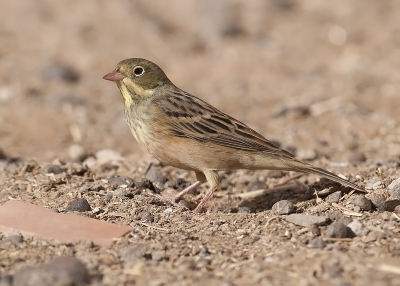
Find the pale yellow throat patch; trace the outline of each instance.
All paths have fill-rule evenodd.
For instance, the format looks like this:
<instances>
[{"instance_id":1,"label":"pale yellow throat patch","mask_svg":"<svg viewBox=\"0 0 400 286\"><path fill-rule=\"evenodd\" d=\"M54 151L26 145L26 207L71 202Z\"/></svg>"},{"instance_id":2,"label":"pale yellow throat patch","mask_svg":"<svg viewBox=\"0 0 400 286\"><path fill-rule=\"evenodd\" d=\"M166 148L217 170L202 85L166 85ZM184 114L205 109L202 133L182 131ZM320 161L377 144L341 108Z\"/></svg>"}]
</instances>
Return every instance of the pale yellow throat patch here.
<instances>
[{"instance_id":1,"label":"pale yellow throat patch","mask_svg":"<svg viewBox=\"0 0 400 286\"><path fill-rule=\"evenodd\" d=\"M132 90L138 95L143 97L147 96L151 96L154 92L154 89L148 90L143 89L140 85L139 85L135 83L127 78L126 78L119 82L118 81L118 86L124 98L126 106L130 106L133 104L133 100L131 95L127 87L128 85L131 90Z\"/></svg>"}]
</instances>

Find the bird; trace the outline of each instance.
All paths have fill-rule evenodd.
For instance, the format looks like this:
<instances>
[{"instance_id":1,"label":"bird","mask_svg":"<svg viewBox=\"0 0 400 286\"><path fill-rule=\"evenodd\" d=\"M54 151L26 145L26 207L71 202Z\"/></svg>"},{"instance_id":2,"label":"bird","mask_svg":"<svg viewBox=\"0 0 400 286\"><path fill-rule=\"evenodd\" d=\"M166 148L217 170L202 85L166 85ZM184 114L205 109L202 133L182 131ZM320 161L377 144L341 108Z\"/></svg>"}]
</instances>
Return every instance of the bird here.
<instances>
[{"instance_id":1,"label":"bird","mask_svg":"<svg viewBox=\"0 0 400 286\"><path fill-rule=\"evenodd\" d=\"M260 134L240 121L224 113L203 100L175 86L160 67L151 61L140 58L131 58L120 61L113 70L105 75L103 79L115 82L121 93L124 101L124 113L131 132L140 145L162 163L178 168L195 172L197 181L171 198L171 202L176 203L185 195L207 181L210 186L203 198L198 204L194 212L200 213L206 203L218 188L220 183L220 178L218 171L245 169L252 170L273 170L292 171L315 174L358 191L365 192L363 188L328 171L298 159L291 153L277 146Z\"/></svg>"}]
</instances>

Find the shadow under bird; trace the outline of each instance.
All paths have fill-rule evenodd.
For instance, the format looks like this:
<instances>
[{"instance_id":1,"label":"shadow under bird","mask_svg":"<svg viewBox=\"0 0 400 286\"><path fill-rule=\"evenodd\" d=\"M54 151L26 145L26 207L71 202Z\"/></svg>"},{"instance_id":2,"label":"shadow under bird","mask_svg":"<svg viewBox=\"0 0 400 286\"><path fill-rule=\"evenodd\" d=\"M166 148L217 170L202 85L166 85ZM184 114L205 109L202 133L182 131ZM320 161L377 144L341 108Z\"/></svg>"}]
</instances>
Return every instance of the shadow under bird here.
<instances>
[{"instance_id":1,"label":"shadow under bird","mask_svg":"<svg viewBox=\"0 0 400 286\"><path fill-rule=\"evenodd\" d=\"M197 181L173 197L171 201L176 202L184 195L205 182L210 186L206 194L194 211L200 212L205 204L220 184L220 178L217 171L242 169L257 170L263 169L293 171L315 174L359 191L364 191L364 189L328 171L299 160L289 152L275 145L245 124L226 114L199 98L192 95L176 87L169 79L161 68L152 62L142 58L131 58L119 62L114 70L107 74L103 78L116 83L124 99L125 113L127 122L134 137L146 150L163 163L179 168L195 172Z\"/></svg>"}]
</instances>

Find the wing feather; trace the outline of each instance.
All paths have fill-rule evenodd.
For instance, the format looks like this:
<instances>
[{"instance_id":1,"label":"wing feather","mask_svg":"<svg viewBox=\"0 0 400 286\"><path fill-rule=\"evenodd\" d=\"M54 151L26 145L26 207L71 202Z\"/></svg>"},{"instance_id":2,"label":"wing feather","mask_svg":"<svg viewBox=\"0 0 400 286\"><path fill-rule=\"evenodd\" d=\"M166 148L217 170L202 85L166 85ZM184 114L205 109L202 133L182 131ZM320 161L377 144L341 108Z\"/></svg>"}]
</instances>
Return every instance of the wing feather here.
<instances>
[{"instance_id":1,"label":"wing feather","mask_svg":"<svg viewBox=\"0 0 400 286\"><path fill-rule=\"evenodd\" d=\"M202 100L181 90L178 93L176 90L162 97L155 99L154 104L171 119L169 127L171 132L175 136L188 138L205 143L210 143L226 147L252 152L264 152L287 158L295 158L292 154L280 148L243 123L225 114L209 104Z\"/></svg>"}]
</instances>

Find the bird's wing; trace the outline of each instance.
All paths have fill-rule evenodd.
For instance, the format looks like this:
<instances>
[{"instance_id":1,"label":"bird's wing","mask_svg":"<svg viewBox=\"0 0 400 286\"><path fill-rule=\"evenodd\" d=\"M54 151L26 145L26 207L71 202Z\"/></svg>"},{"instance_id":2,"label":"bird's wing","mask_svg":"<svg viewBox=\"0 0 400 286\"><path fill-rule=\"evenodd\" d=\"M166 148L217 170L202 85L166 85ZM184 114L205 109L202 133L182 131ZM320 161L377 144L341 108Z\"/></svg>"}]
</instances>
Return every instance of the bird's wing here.
<instances>
[{"instance_id":1,"label":"bird's wing","mask_svg":"<svg viewBox=\"0 0 400 286\"><path fill-rule=\"evenodd\" d=\"M154 100L154 104L166 115L170 118L170 122L169 126L171 133L176 136L188 138L202 142L211 143L222 146L250 152L264 152L281 157L293 159L294 155L280 148L243 123L225 114L204 101L194 96L176 88L174 91L167 92L167 94Z\"/></svg>"}]
</instances>

